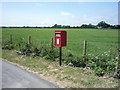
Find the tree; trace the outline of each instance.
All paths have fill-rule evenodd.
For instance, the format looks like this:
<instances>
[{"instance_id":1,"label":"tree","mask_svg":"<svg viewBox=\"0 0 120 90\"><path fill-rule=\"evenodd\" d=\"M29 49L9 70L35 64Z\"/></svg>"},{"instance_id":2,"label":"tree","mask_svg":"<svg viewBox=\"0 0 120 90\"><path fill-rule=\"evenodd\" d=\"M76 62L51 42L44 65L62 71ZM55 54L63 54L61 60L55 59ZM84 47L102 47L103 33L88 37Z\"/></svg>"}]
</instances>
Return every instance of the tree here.
<instances>
[{"instance_id":1,"label":"tree","mask_svg":"<svg viewBox=\"0 0 120 90\"><path fill-rule=\"evenodd\" d=\"M82 23L81 28L87 28L87 24L83 24Z\"/></svg>"},{"instance_id":2,"label":"tree","mask_svg":"<svg viewBox=\"0 0 120 90\"><path fill-rule=\"evenodd\" d=\"M67 26L63 25L62 28L70 28L70 26L68 24Z\"/></svg>"},{"instance_id":3,"label":"tree","mask_svg":"<svg viewBox=\"0 0 120 90\"><path fill-rule=\"evenodd\" d=\"M104 21L102 21L98 23L97 26L101 28L106 28L110 27L110 24L108 24Z\"/></svg>"},{"instance_id":4,"label":"tree","mask_svg":"<svg viewBox=\"0 0 120 90\"><path fill-rule=\"evenodd\" d=\"M90 24L86 27L89 28L96 28L94 25Z\"/></svg>"},{"instance_id":5,"label":"tree","mask_svg":"<svg viewBox=\"0 0 120 90\"><path fill-rule=\"evenodd\" d=\"M54 28L61 28L61 25L54 24L56 25L52 26Z\"/></svg>"},{"instance_id":6,"label":"tree","mask_svg":"<svg viewBox=\"0 0 120 90\"><path fill-rule=\"evenodd\" d=\"M97 27L91 24L87 24L89 25L85 24L83 24L82 23L81 28L95 28Z\"/></svg>"}]
</instances>

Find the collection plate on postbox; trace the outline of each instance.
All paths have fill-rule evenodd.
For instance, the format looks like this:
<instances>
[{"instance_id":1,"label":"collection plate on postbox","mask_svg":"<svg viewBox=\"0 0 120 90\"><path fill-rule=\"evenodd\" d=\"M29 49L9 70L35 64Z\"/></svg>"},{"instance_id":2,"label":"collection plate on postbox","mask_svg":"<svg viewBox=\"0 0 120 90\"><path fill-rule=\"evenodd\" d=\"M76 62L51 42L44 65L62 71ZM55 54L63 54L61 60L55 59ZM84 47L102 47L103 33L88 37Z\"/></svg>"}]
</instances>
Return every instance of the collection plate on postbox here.
<instances>
[{"instance_id":1,"label":"collection plate on postbox","mask_svg":"<svg viewBox=\"0 0 120 90\"><path fill-rule=\"evenodd\" d=\"M67 45L67 35L66 31L62 30L56 30L55 33L55 37L54 41L55 39L54 45L58 47L62 47Z\"/></svg>"}]
</instances>

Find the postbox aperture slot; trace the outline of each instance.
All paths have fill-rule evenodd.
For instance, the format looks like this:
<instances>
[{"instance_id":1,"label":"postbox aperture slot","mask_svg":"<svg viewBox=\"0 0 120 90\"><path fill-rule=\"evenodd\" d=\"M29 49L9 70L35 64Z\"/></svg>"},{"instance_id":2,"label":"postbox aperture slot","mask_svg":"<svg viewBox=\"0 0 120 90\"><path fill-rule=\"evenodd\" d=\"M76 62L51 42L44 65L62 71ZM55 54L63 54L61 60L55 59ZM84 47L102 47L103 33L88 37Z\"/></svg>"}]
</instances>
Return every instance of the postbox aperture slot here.
<instances>
[{"instance_id":1,"label":"postbox aperture slot","mask_svg":"<svg viewBox=\"0 0 120 90\"><path fill-rule=\"evenodd\" d=\"M60 33L56 33L56 36L59 37L60 37Z\"/></svg>"}]
</instances>

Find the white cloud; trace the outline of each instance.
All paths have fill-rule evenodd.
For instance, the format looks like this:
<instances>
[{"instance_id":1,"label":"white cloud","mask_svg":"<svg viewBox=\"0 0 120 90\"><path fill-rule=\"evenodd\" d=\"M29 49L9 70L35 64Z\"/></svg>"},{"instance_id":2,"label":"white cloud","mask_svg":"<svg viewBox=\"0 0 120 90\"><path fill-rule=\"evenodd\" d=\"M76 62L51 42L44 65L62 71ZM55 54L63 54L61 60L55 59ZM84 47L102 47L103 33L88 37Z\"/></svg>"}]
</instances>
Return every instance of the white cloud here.
<instances>
[{"instance_id":1,"label":"white cloud","mask_svg":"<svg viewBox=\"0 0 120 90\"><path fill-rule=\"evenodd\" d=\"M75 15L71 14L73 13L67 12L62 11L60 14L62 16L70 17L71 18L75 18Z\"/></svg>"},{"instance_id":2,"label":"white cloud","mask_svg":"<svg viewBox=\"0 0 120 90\"><path fill-rule=\"evenodd\" d=\"M68 12L63 12L63 10L60 14L62 15L60 16L72 16L72 14Z\"/></svg>"}]
</instances>

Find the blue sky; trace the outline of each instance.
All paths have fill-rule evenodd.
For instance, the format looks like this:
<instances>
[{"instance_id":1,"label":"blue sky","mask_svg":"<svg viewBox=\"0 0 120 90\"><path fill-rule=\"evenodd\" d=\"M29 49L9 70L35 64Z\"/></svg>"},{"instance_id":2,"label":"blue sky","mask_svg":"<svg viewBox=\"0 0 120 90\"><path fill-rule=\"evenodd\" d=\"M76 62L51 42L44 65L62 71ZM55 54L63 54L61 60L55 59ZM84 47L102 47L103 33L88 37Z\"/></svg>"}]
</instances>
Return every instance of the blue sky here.
<instances>
[{"instance_id":1,"label":"blue sky","mask_svg":"<svg viewBox=\"0 0 120 90\"><path fill-rule=\"evenodd\" d=\"M90 24L88 23L96 24L101 21L104 21L110 24L118 24L118 3L116 2L2 2L2 25L7 26L52 26L55 24L68 25L75 26L83 24Z\"/></svg>"}]
</instances>

